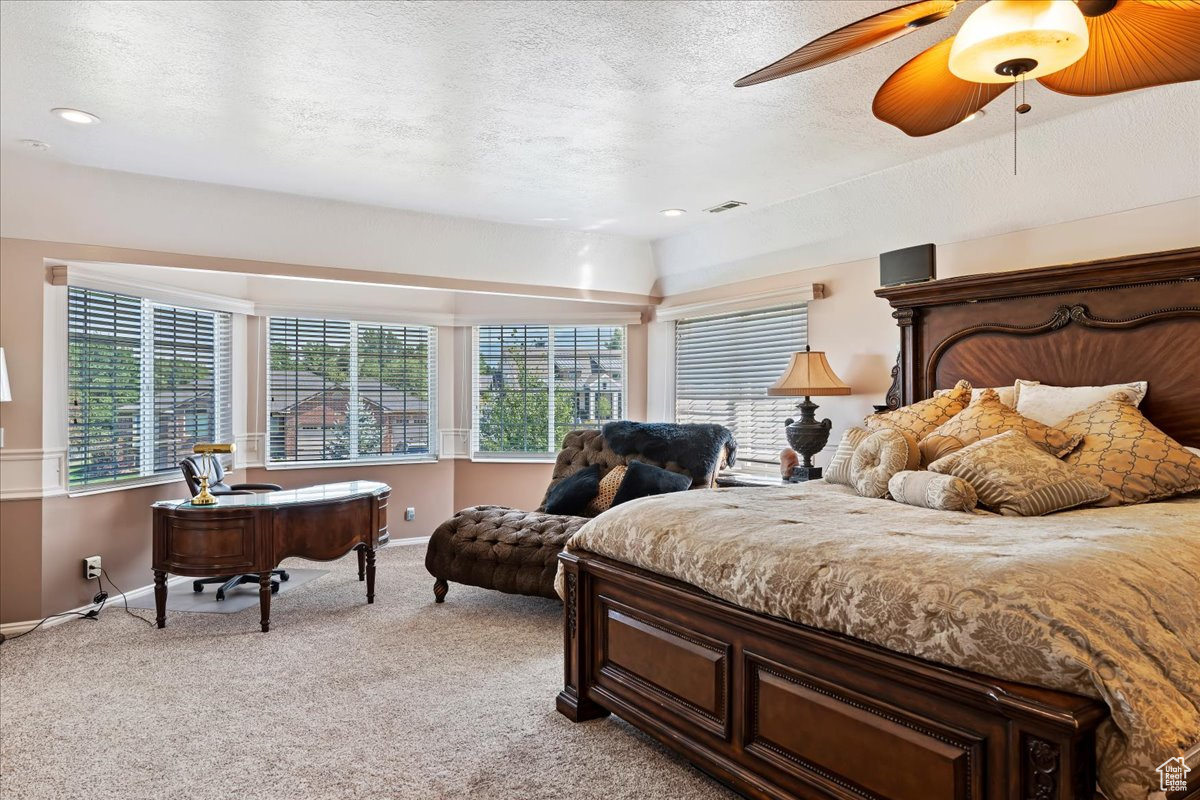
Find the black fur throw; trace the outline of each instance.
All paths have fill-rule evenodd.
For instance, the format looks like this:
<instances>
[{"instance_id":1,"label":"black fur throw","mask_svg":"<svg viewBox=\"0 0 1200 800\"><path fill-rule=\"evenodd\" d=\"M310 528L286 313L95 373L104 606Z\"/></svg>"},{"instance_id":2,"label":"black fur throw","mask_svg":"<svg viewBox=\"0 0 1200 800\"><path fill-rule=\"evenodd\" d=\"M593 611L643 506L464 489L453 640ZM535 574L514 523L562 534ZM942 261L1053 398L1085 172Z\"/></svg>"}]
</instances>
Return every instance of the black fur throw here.
<instances>
[{"instance_id":1,"label":"black fur throw","mask_svg":"<svg viewBox=\"0 0 1200 800\"><path fill-rule=\"evenodd\" d=\"M553 485L548 492L544 503L545 513L564 515L580 515L590 501L598 495L601 476L601 466L596 464L579 471Z\"/></svg>"},{"instance_id":2,"label":"black fur throw","mask_svg":"<svg viewBox=\"0 0 1200 800\"><path fill-rule=\"evenodd\" d=\"M612 505L616 506L637 498L688 490L691 486L691 481L687 475L673 472L638 461L631 461L614 497Z\"/></svg>"},{"instance_id":3,"label":"black fur throw","mask_svg":"<svg viewBox=\"0 0 1200 800\"><path fill-rule=\"evenodd\" d=\"M692 477L693 483L702 482L716 470L723 450L728 446L728 466L734 466L737 444L730 431L723 426L714 424L641 423L623 420L607 423L602 432L608 446L614 453L623 456L641 456L661 464L675 462Z\"/></svg>"}]
</instances>

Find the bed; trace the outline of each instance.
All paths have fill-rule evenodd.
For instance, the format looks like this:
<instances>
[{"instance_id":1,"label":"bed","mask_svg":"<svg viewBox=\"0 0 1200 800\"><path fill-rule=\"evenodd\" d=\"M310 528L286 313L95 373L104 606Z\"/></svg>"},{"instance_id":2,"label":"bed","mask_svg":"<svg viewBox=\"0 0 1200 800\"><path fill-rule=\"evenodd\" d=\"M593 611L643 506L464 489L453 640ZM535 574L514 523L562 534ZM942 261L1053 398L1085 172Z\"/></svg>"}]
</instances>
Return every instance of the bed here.
<instances>
[{"instance_id":1,"label":"bed","mask_svg":"<svg viewBox=\"0 0 1200 800\"><path fill-rule=\"evenodd\" d=\"M1178 653L1179 642L1152 645L1143 659L1114 651L1110 663L1091 654L1054 592L1037 588L1059 573L1082 585L1090 573L1114 588L1106 621L1124 629L1110 640L1179 636L1193 663L1200 651L1193 611L1200 579L1193 566L1200 499L1187 498L1134 507L1075 511L1039 520L991 520L972 527L971 518L889 504L890 525L870 520L871 509L890 502L834 496L817 485L795 489L734 489L705 493L634 546L619 528L638 528L651 508L669 509L674 500L650 500L605 514L560 558L564 613L565 685L557 700L558 710L576 722L616 713L748 797L856 800L1081 800L1096 796L1098 742L1114 793L1124 800L1137 778L1119 770L1121 748L1144 751L1162 727L1190 727L1200 709L1200 688L1191 684L1195 663L1160 664L1153 647ZM1200 445L1200 378L1200 248L1111 260L946 280L882 290L900 327L900 349L888 405L909 404L965 378L977 386L1001 386L1021 377L1064 386L1148 380L1151 388L1141 408L1158 427L1185 445ZM839 586L849 593L866 591L851 577L806 583L766 569L768 550L784 559L802 556L749 508L781 524L828 532L834 567L847 559L847 531L868 539L894 535L916 581L946 579L947 591L990 591L1015 609L1023 603L1040 614L1059 642L1028 647L1031 662L1023 664L1011 637L980 638L971 645L940 635L935 646L906 641L886 624L889 613L907 621L916 613L884 598L874 606L875 628L827 616ZM922 546L954 553L940 575L921 561ZM1167 795L1170 800L1200 795L1200 769L1192 769L1187 790ZM1150 609L1141 621L1121 606L1126 591ZM978 566L982 583L957 585L951 576ZM973 564L968 555L975 535L991 566ZM876 565L877 577L903 594L903 581ZM690 535L701 542L690 557L677 543ZM1156 696L1138 699L1156 686L1153 671L1167 686ZM708 574L715 563L741 575ZM955 542L954 524L966 524L964 540ZM744 549L722 551L741 537Z\"/></svg>"}]
</instances>

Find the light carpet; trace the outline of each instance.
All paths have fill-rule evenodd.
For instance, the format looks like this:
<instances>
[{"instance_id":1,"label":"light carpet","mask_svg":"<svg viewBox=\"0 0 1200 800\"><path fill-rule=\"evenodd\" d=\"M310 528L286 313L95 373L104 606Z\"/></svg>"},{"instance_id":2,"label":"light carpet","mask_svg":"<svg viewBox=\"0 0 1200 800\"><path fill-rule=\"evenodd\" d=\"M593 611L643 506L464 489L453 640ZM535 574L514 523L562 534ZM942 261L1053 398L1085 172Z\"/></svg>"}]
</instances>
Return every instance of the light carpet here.
<instances>
[{"instance_id":1,"label":"light carpet","mask_svg":"<svg viewBox=\"0 0 1200 800\"><path fill-rule=\"evenodd\" d=\"M573 724L553 709L562 681L561 606L554 601L514 596L452 584L446 604L432 603L432 580L423 567L424 547L389 547L379 553L376 604L366 606L354 556L328 565L289 559L288 565L329 568L332 572L299 591L274 598L271 633L259 633L257 609L231 614L169 614L167 629L155 630L110 604L98 622L75 621L0 645L0 796L6 800L54 798L309 798L560 798L734 798L734 794L618 719Z\"/></svg>"},{"instance_id":2,"label":"light carpet","mask_svg":"<svg viewBox=\"0 0 1200 800\"><path fill-rule=\"evenodd\" d=\"M259 607L259 585L256 581L236 586L226 593L223 600L216 600L216 592L219 585L210 584L203 587L201 592L195 592L190 582L182 582L168 587L167 610L194 613L236 613L246 609ZM289 580L280 582L280 587L273 597L294 592L326 574L327 570L288 568ZM151 592L128 600L128 607L152 610L156 608L155 597ZM115 599L120 606L120 596Z\"/></svg>"}]
</instances>

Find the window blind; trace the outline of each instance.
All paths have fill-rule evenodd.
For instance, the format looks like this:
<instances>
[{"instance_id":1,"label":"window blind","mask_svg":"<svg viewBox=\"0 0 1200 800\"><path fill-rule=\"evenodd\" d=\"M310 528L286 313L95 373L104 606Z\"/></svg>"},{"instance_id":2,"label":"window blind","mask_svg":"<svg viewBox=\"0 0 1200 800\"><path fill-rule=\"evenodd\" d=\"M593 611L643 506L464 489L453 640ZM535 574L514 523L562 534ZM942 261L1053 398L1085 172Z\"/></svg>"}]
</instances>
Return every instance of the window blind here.
<instances>
[{"instance_id":1,"label":"window blind","mask_svg":"<svg viewBox=\"0 0 1200 800\"><path fill-rule=\"evenodd\" d=\"M676 421L683 423L716 423L729 427L738 442L738 463L777 464L780 449L787 444L783 430L785 418L797 416L794 398L767 398L766 390L782 373L794 351L802 350L807 342L807 304L798 304L703 318L679 320L676 324Z\"/></svg>"},{"instance_id":2,"label":"window blind","mask_svg":"<svg viewBox=\"0 0 1200 800\"><path fill-rule=\"evenodd\" d=\"M436 329L430 327L375 324L321 319L271 318L268 324L269 353L268 376L269 461L273 463L427 458L435 454Z\"/></svg>"},{"instance_id":3,"label":"window blind","mask_svg":"<svg viewBox=\"0 0 1200 800\"><path fill-rule=\"evenodd\" d=\"M557 451L565 434L574 429L601 427L605 422L621 418L625 412L625 327L617 325L585 326L517 325L483 325L475 328L472 451L477 457L543 457Z\"/></svg>"},{"instance_id":4,"label":"window blind","mask_svg":"<svg viewBox=\"0 0 1200 800\"><path fill-rule=\"evenodd\" d=\"M147 478L178 471L178 464L198 441L232 441L231 344L231 317L227 313L164 305L133 296L77 287L68 287L68 485L72 488Z\"/></svg>"}]
</instances>

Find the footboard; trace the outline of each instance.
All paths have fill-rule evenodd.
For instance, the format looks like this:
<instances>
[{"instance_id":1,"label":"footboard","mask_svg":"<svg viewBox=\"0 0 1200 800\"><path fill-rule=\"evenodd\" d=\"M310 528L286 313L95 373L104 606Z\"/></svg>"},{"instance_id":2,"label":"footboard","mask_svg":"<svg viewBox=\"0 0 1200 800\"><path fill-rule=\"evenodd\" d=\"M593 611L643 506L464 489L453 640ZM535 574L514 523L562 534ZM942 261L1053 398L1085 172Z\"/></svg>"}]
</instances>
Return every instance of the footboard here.
<instances>
[{"instance_id":1,"label":"footboard","mask_svg":"<svg viewBox=\"0 0 1200 800\"><path fill-rule=\"evenodd\" d=\"M746 611L681 583L594 555L563 553L567 595L564 614L565 686L557 699L558 710L576 722L615 713L740 792L751 797L893 800L1086 800L1095 794L1094 729L1108 712L1099 701L997 680L931 664L842 637Z\"/></svg>"}]
</instances>

